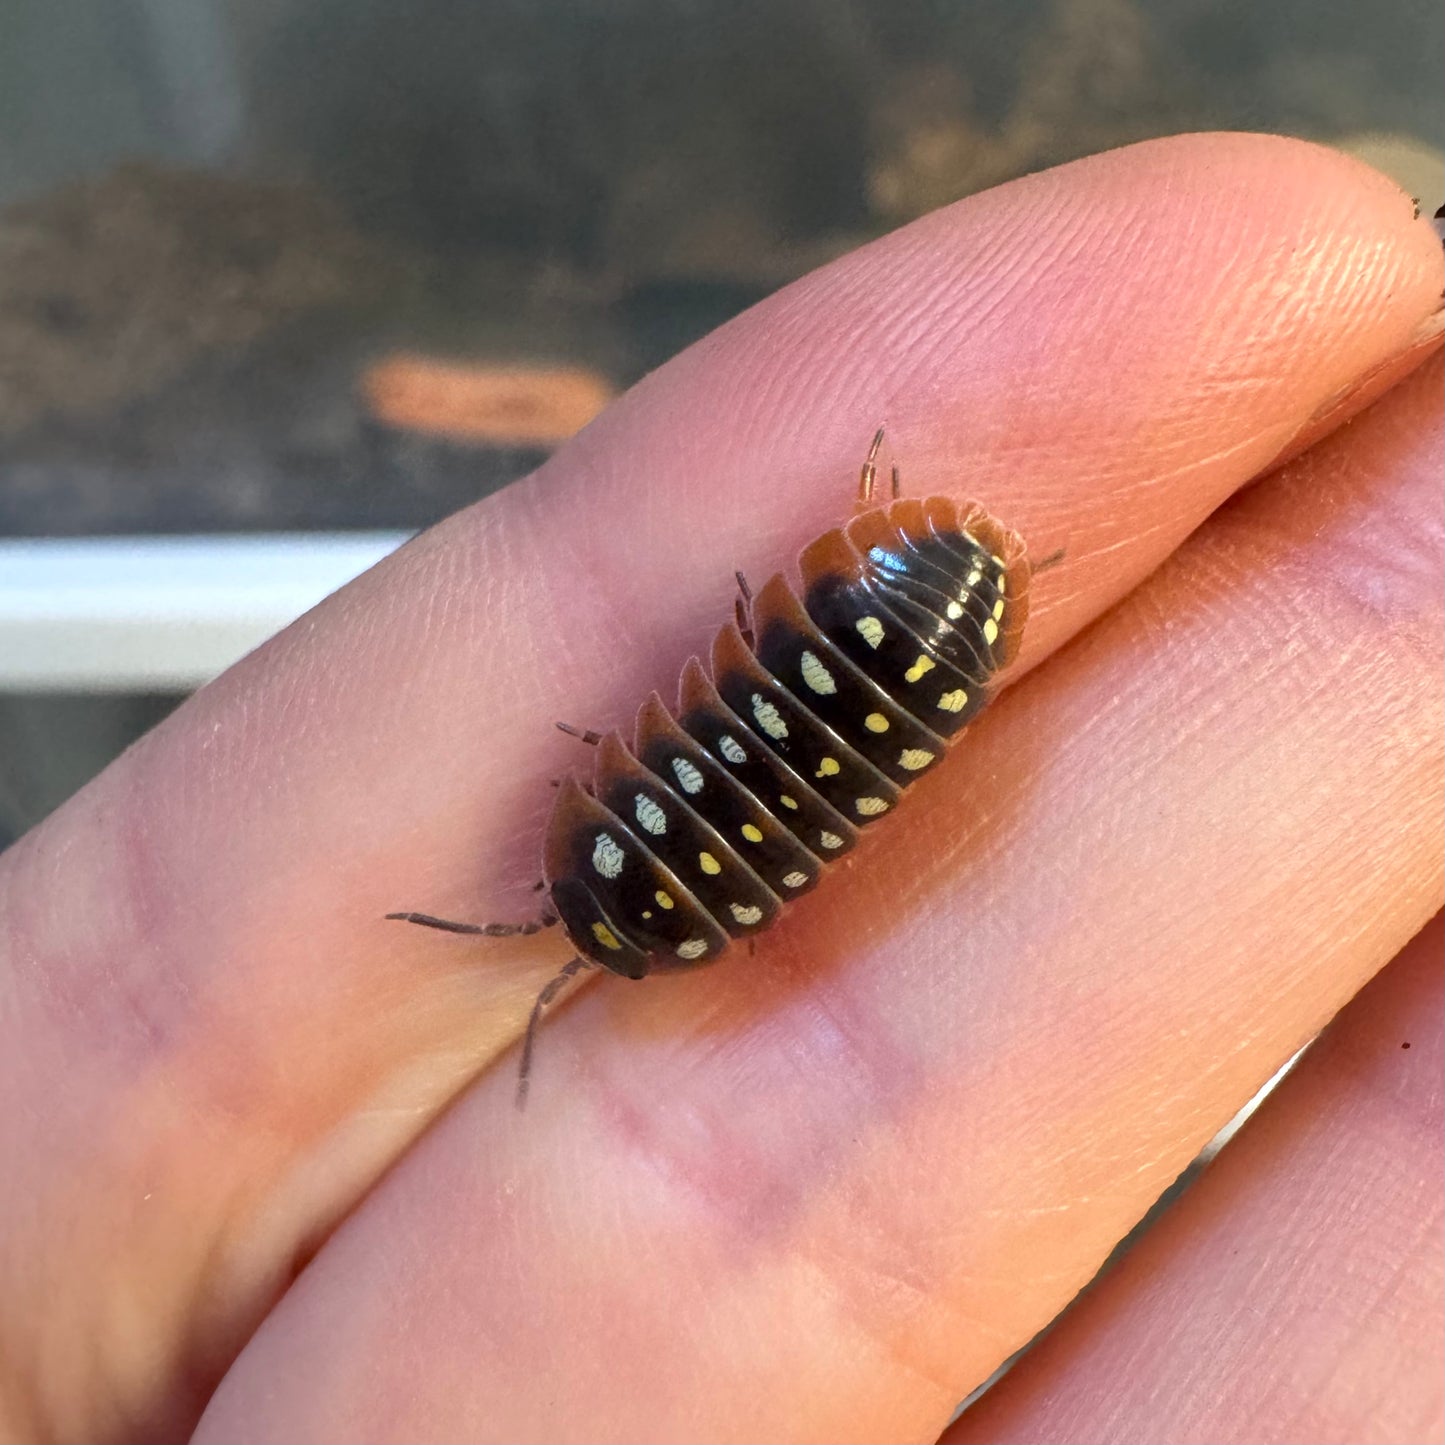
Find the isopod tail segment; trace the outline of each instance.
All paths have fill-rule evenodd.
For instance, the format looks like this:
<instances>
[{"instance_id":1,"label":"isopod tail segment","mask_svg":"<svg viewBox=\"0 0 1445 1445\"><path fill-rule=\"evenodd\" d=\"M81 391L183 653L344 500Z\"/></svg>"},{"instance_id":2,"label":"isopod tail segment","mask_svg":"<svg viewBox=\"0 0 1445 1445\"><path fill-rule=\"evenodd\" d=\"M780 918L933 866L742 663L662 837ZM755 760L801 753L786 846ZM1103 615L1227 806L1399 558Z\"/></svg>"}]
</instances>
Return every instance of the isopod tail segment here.
<instances>
[{"instance_id":1,"label":"isopod tail segment","mask_svg":"<svg viewBox=\"0 0 1445 1445\"><path fill-rule=\"evenodd\" d=\"M873 502L882 432L875 436L859 478L859 510L849 523L824 533L800 553L801 591L780 573L755 591L739 573L737 616L717 633L706 664L694 657L683 669L675 708L654 693L641 705L630 745L621 734L558 726L597 749L591 789L572 777L560 779L544 845L543 872L552 911L578 952L537 997L524 1040L517 1098L524 1103L539 1020L570 977L593 966L632 980L712 963L739 940L749 945L798 897L818 886L826 865L852 851L864 830L897 808L909 787L933 767L995 692L998 674L1014 660L1028 615L1030 567L1022 540L976 504L939 497L901 499L894 467L891 501ZM467 925L407 912L388 916L453 932L505 936L538 931L535 925Z\"/></svg>"}]
</instances>

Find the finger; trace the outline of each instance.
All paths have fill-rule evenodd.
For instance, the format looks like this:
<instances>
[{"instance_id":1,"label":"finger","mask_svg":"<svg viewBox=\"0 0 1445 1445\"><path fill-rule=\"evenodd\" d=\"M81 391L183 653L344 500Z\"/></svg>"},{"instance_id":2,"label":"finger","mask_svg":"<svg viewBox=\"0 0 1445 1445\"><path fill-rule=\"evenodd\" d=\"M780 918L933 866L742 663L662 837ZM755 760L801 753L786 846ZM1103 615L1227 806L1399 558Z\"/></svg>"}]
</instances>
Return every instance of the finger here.
<instances>
[{"instance_id":1,"label":"finger","mask_svg":"<svg viewBox=\"0 0 1445 1445\"><path fill-rule=\"evenodd\" d=\"M1441 1246L1442 928L1438 918L1360 995L1183 1199L1055 1329L943 1437L948 1443L1030 1441L1411 1442L1440 1438L1445 1421L1440 1367L1445 1266Z\"/></svg>"},{"instance_id":2,"label":"finger","mask_svg":"<svg viewBox=\"0 0 1445 1445\"><path fill-rule=\"evenodd\" d=\"M4 1226L10 1269L78 1347L37 1356L34 1338L4 1339L4 1356L46 1379L35 1408L69 1435L175 1430L192 1418L210 1381L318 1241L470 1076L514 1037L540 984L568 954L552 938L470 945L379 921L395 908L503 922L529 915L549 777L583 758L550 723L624 720L650 685L672 689L680 663L725 613L733 567L765 572L847 512L862 443L882 419L916 489L975 490L1047 550L1066 545L1070 558L1043 583L1032 655L1038 659L1158 564L1177 540L1360 379L1411 360L1439 329L1439 248L1393 185L1329 151L1259 138L1213 137L1146 146L1041 176L929 219L789 289L654 376L538 476L424 536L207 689L15 852L1 878L17 980L5 1027L14 1088L3 1147L28 1167Z\"/></svg>"},{"instance_id":3,"label":"finger","mask_svg":"<svg viewBox=\"0 0 1445 1445\"><path fill-rule=\"evenodd\" d=\"M199 1438L932 1439L965 1394L1058 1311L1216 1130L1441 904L1439 365L1433 365L1348 430L1222 511L1149 583L985 715L956 759L830 893L803 899L760 947L756 965L594 990L555 1024L527 1118L507 1113L505 1078L487 1077L359 1208L254 1337L214 1400Z\"/></svg>"}]
</instances>

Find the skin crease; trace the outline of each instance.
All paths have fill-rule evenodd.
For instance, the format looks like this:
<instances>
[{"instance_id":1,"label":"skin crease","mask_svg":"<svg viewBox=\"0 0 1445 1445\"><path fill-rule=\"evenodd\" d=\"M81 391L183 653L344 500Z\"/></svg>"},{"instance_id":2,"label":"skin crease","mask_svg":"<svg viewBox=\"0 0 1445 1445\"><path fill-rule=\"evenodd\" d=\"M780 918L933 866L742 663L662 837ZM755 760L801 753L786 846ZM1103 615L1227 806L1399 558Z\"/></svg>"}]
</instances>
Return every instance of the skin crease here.
<instances>
[{"instance_id":1,"label":"skin crease","mask_svg":"<svg viewBox=\"0 0 1445 1445\"><path fill-rule=\"evenodd\" d=\"M1445 933L1439 914L1393 964L1367 986L1196 1187L1048 1337L944 1436L949 1445L1069 1441L1175 1441L1217 1445L1268 1440L1414 1443L1445 1434L1442 1214L1442 951Z\"/></svg>"},{"instance_id":2,"label":"skin crease","mask_svg":"<svg viewBox=\"0 0 1445 1445\"><path fill-rule=\"evenodd\" d=\"M434 529L229 672L0 861L0 1056L6 1060L0 1157L25 1161L0 1188L0 1407L17 1437L181 1436L299 1267L436 1115L515 1035L536 988L567 955L556 937L477 946L378 923L396 906L483 919L528 915L550 776L586 761L550 722L622 722L727 616L733 567L763 578L845 510L863 445L881 419L911 494L966 488L1063 564L1039 580L1024 666L1037 665L1153 572L1231 493L1431 346L1440 326L1441 251L1394 186L1340 155L1267 137L1210 136L1151 143L1030 178L949 208L794 285L648 379L532 479ZM363 1205L260 1332L211 1408L210 1436L928 1438L966 1390L1062 1304L1213 1128L1439 906L1427 666L1435 659L1437 505L1412 451L1435 423L1416 386L1332 443L1326 510L1312 492L1320 450L1211 521L1179 562L992 712L876 845L743 959L686 979L591 989L548 1028L529 1114L512 1113L510 1069L488 1074ZM1394 860L1383 879L1361 864L1365 836Z\"/></svg>"}]
</instances>

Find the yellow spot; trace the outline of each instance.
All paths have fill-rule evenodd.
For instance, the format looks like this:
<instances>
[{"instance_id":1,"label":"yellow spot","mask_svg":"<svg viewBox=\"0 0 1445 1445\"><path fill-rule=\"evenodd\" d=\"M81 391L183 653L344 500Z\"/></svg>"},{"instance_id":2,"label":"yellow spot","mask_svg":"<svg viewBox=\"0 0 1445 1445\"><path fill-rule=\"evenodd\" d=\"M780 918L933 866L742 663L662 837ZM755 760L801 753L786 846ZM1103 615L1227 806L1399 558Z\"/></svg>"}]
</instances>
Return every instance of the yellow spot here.
<instances>
[{"instance_id":1,"label":"yellow spot","mask_svg":"<svg viewBox=\"0 0 1445 1445\"><path fill-rule=\"evenodd\" d=\"M671 910L674 906L674 901L666 892L659 890L654 895L656 901L660 907L666 910Z\"/></svg>"},{"instance_id":2,"label":"yellow spot","mask_svg":"<svg viewBox=\"0 0 1445 1445\"><path fill-rule=\"evenodd\" d=\"M793 871L784 876L782 880L783 884L790 888L796 888L800 887L808 881L807 875L800 871Z\"/></svg>"},{"instance_id":3,"label":"yellow spot","mask_svg":"<svg viewBox=\"0 0 1445 1445\"><path fill-rule=\"evenodd\" d=\"M825 848L832 850L843 846L844 839L838 835L828 831L822 831L820 835L820 844Z\"/></svg>"},{"instance_id":4,"label":"yellow spot","mask_svg":"<svg viewBox=\"0 0 1445 1445\"><path fill-rule=\"evenodd\" d=\"M649 920L653 917L652 910L644 910L641 915L643 920Z\"/></svg>"},{"instance_id":5,"label":"yellow spot","mask_svg":"<svg viewBox=\"0 0 1445 1445\"><path fill-rule=\"evenodd\" d=\"M837 760L831 757L825 756L821 760L815 776L822 777L837 775L840 771L840 765Z\"/></svg>"},{"instance_id":6,"label":"yellow spot","mask_svg":"<svg viewBox=\"0 0 1445 1445\"><path fill-rule=\"evenodd\" d=\"M699 865L704 873L711 875L719 874L722 870L721 865L709 852L703 851L698 854Z\"/></svg>"},{"instance_id":7,"label":"yellow spot","mask_svg":"<svg viewBox=\"0 0 1445 1445\"><path fill-rule=\"evenodd\" d=\"M864 816L874 816L880 814L888 809L889 805L885 800L874 796L868 796L855 799L855 808L858 813Z\"/></svg>"},{"instance_id":8,"label":"yellow spot","mask_svg":"<svg viewBox=\"0 0 1445 1445\"><path fill-rule=\"evenodd\" d=\"M884 629L880 620L872 616L866 616L858 620L855 625L858 631L870 646L876 649L880 644L884 636Z\"/></svg>"},{"instance_id":9,"label":"yellow spot","mask_svg":"<svg viewBox=\"0 0 1445 1445\"><path fill-rule=\"evenodd\" d=\"M1005 600L1001 597L996 603L993 610L993 617L996 621L1001 619L1006 605Z\"/></svg>"},{"instance_id":10,"label":"yellow spot","mask_svg":"<svg viewBox=\"0 0 1445 1445\"><path fill-rule=\"evenodd\" d=\"M779 800L783 806L792 810L796 810L799 806L796 800L787 794L781 795Z\"/></svg>"},{"instance_id":11,"label":"yellow spot","mask_svg":"<svg viewBox=\"0 0 1445 1445\"><path fill-rule=\"evenodd\" d=\"M899 761L900 766L911 771L916 771L925 768L933 761L935 756L932 752L922 749L906 749L900 754Z\"/></svg>"},{"instance_id":12,"label":"yellow spot","mask_svg":"<svg viewBox=\"0 0 1445 1445\"><path fill-rule=\"evenodd\" d=\"M983 631L985 639L990 645L997 639L999 632L997 622L992 618L985 620Z\"/></svg>"},{"instance_id":13,"label":"yellow spot","mask_svg":"<svg viewBox=\"0 0 1445 1445\"><path fill-rule=\"evenodd\" d=\"M603 923L599 921L591 925L592 934L599 944L611 950L620 950L622 945L613 932Z\"/></svg>"},{"instance_id":14,"label":"yellow spot","mask_svg":"<svg viewBox=\"0 0 1445 1445\"><path fill-rule=\"evenodd\" d=\"M956 601L951 601L947 604L946 611L946 616L951 621L957 621L963 616L964 610L962 606Z\"/></svg>"},{"instance_id":15,"label":"yellow spot","mask_svg":"<svg viewBox=\"0 0 1445 1445\"><path fill-rule=\"evenodd\" d=\"M1006 594L1006 577L1002 575L998 579L996 585L997 590L1000 595Z\"/></svg>"},{"instance_id":16,"label":"yellow spot","mask_svg":"<svg viewBox=\"0 0 1445 1445\"><path fill-rule=\"evenodd\" d=\"M938 701L938 707L944 710L956 713L962 711L968 700L966 690L958 689L942 694Z\"/></svg>"},{"instance_id":17,"label":"yellow spot","mask_svg":"<svg viewBox=\"0 0 1445 1445\"><path fill-rule=\"evenodd\" d=\"M1003 558L991 553L991 560L996 564L999 569L1004 569L1006 565Z\"/></svg>"},{"instance_id":18,"label":"yellow spot","mask_svg":"<svg viewBox=\"0 0 1445 1445\"><path fill-rule=\"evenodd\" d=\"M760 829L751 823L743 824L741 831L745 839L754 843L758 843L762 841L764 836Z\"/></svg>"},{"instance_id":19,"label":"yellow spot","mask_svg":"<svg viewBox=\"0 0 1445 1445\"><path fill-rule=\"evenodd\" d=\"M915 683L936 666L935 662L925 655L920 655L915 662L905 673L905 679L910 683Z\"/></svg>"},{"instance_id":20,"label":"yellow spot","mask_svg":"<svg viewBox=\"0 0 1445 1445\"><path fill-rule=\"evenodd\" d=\"M874 711L865 718L865 725L871 732L878 733L886 732L889 728L889 720L883 715Z\"/></svg>"}]
</instances>

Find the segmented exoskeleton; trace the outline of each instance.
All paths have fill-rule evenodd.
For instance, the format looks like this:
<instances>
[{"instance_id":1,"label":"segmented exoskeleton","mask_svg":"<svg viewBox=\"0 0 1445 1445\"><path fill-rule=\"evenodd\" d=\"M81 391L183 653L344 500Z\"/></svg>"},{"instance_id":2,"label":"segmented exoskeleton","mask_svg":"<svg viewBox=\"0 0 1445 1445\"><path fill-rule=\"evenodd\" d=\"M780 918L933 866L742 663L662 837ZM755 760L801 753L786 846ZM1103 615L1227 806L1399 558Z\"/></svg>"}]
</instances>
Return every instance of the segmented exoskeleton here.
<instances>
[{"instance_id":1,"label":"segmented exoskeleton","mask_svg":"<svg viewBox=\"0 0 1445 1445\"><path fill-rule=\"evenodd\" d=\"M631 747L620 734L575 733L599 748L591 789L571 777L561 781L544 848L544 879L554 911L537 924L469 926L410 912L388 916L462 933L525 934L559 921L579 952L537 999L524 1048L518 1098L524 1100L536 1022L568 977L592 965L632 979L713 962L734 942L765 930L789 902L816 887L826 865L851 851L863 830L894 809L906 789L938 763L954 738L990 699L997 674L1013 659L1027 616L1030 569L1021 540L977 505L939 497L900 499L896 469L891 502L873 502L879 432L861 474L859 511L850 524L823 534L800 554L801 596L781 573L753 594L740 574L738 617L717 634L708 669L695 657L684 667L675 711L654 692L641 706Z\"/></svg>"}]
</instances>

